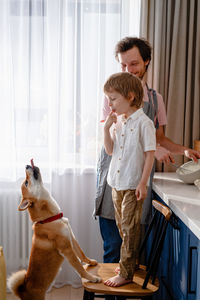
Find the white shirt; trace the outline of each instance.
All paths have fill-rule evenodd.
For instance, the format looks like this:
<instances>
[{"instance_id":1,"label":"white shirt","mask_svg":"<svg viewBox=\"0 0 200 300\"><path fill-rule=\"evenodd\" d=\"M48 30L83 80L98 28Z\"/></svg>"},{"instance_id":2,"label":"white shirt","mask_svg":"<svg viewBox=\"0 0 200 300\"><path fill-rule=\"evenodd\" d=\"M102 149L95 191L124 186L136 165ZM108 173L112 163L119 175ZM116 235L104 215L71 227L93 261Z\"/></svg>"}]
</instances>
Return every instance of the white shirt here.
<instances>
[{"instance_id":1,"label":"white shirt","mask_svg":"<svg viewBox=\"0 0 200 300\"><path fill-rule=\"evenodd\" d=\"M115 125L113 131L113 137L114 143L112 157L108 173L107 181L109 185L117 190L137 189L136 188L142 176L145 158L143 152L156 150L156 143L155 128L153 123L145 114L142 108L140 108L125 120L124 116L119 117L119 121Z\"/></svg>"}]
</instances>

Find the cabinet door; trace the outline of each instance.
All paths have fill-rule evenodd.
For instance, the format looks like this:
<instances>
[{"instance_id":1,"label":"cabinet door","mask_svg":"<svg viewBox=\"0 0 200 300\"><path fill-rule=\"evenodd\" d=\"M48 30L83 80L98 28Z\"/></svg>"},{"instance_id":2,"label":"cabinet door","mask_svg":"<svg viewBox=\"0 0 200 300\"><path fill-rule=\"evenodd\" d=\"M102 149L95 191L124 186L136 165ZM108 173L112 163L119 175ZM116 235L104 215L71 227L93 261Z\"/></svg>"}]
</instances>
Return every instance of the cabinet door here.
<instances>
[{"instance_id":1,"label":"cabinet door","mask_svg":"<svg viewBox=\"0 0 200 300\"><path fill-rule=\"evenodd\" d=\"M200 283L199 285L200 281L200 240L198 240L198 256L197 271L197 285L196 296L196 300L200 300Z\"/></svg>"},{"instance_id":2,"label":"cabinet door","mask_svg":"<svg viewBox=\"0 0 200 300\"><path fill-rule=\"evenodd\" d=\"M173 267L172 268L172 272L174 279L173 277L174 282L172 283L176 291L178 288L185 296L187 295L188 269L188 253L189 243L188 230L184 223L179 219L178 218L178 222L179 230L173 229L172 227L172 247L171 252L172 254L171 259Z\"/></svg>"},{"instance_id":3,"label":"cabinet door","mask_svg":"<svg viewBox=\"0 0 200 300\"><path fill-rule=\"evenodd\" d=\"M199 241L195 235L188 229L189 248L188 251L188 300L198 299L200 298L200 294L198 297L197 290L197 286L198 266L198 253Z\"/></svg>"}]
</instances>

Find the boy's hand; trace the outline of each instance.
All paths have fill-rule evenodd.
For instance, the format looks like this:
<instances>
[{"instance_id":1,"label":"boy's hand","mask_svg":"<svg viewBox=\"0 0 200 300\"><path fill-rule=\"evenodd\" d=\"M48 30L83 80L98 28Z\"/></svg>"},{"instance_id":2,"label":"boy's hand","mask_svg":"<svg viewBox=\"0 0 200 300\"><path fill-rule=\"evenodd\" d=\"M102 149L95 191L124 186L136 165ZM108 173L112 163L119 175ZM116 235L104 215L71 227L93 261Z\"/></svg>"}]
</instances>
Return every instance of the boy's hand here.
<instances>
[{"instance_id":1,"label":"boy's hand","mask_svg":"<svg viewBox=\"0 0 200 300\"><path fill-rule=\"evenodd\" d=\"M117 115L112 111L111 111L107 118L105 122L104 128L107 129L109 129L112 125L112 124L117 122Z\"/></svg>"},{"instance_id":2,"label":"boy's hand","mask_svg":"<svg viewBox=\"0 0 200 300\"><path fill-rule=\"evenodd\" d=\"M141 183L139 183L136 189L136 196L138 201L140 200L144 200L146 198L147 194L147 188L145 184Z\"/></svg>"}]
</instances>

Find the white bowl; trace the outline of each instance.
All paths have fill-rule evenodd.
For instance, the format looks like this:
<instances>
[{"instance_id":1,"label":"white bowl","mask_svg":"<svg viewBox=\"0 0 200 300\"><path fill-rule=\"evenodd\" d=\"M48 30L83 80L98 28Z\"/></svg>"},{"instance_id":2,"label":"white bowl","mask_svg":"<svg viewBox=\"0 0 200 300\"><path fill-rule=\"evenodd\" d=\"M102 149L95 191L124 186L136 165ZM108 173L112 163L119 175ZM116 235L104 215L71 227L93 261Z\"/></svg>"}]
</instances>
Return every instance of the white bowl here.
<instances>
[{"instance_id":1,"label":"white bowl","mask_svg":"<svg viewBox=\"0 0 200 300\"><path fill-rule=\"evenodd\" d=\"M194 184L194 181L198 179L200 179L200 160L199 158L198 163L196 163L192 161L190 161L180 166L176 171L177 174L179 178L180 179L184 182L188 184Z\"/></svg>"}]
</instances>

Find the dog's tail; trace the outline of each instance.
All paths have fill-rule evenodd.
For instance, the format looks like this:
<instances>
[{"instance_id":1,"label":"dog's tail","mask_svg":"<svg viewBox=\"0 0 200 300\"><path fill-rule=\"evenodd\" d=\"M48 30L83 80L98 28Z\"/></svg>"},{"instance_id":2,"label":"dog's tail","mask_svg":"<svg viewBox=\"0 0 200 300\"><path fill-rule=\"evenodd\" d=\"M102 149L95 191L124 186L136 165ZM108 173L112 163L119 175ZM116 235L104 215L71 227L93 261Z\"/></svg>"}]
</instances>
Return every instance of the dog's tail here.
<instances>
[{"instance_id":1,"label":"dog's tail","mask_svg":"<svg viewBox=\"0 0 200 300\"><path fill-rule=\"evenodd\" d=\"M26 270L21 270L17 272L12 274L8 279L7 282L7 284L9 288L16 296L20 297L20 295L24 289L25 288L24 283L25 276L26 274Z\"/></svg>"}]
</instances>

